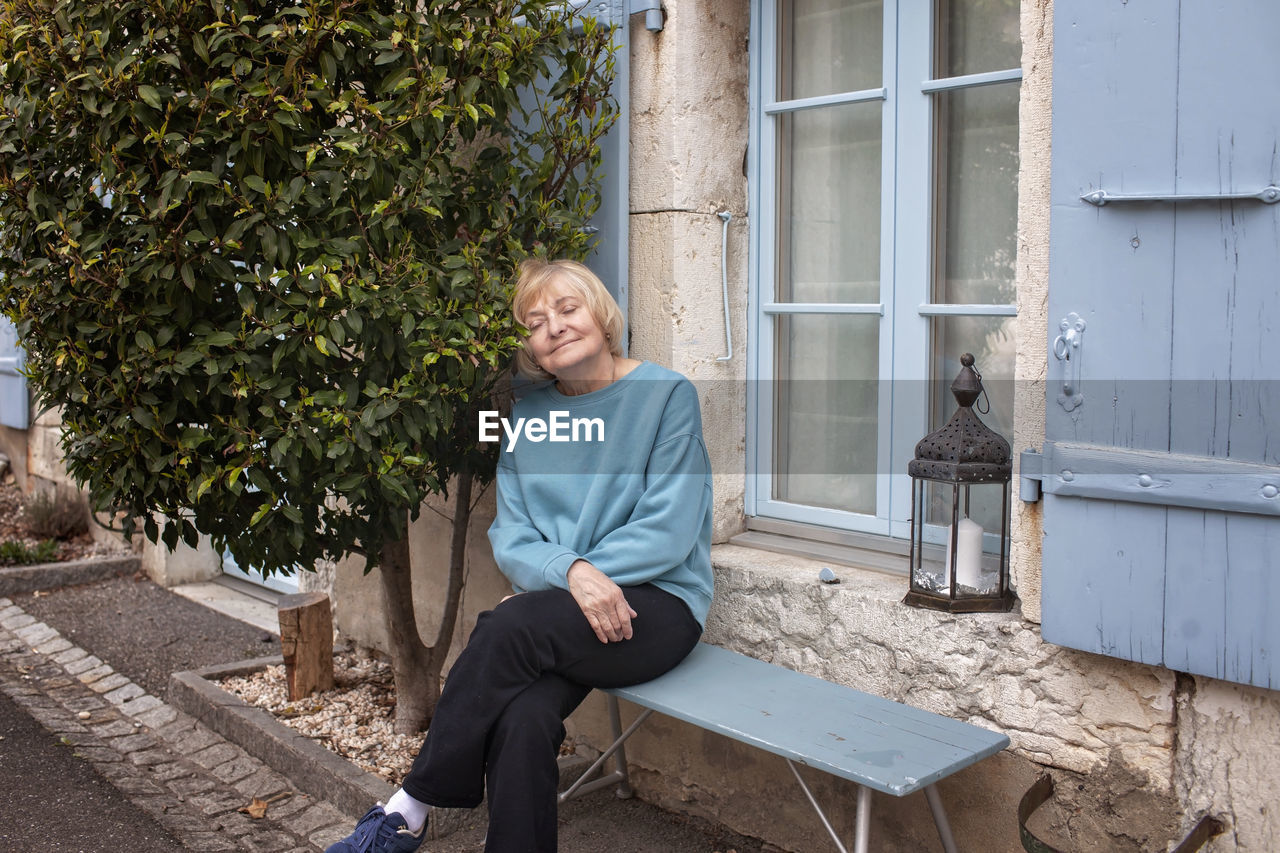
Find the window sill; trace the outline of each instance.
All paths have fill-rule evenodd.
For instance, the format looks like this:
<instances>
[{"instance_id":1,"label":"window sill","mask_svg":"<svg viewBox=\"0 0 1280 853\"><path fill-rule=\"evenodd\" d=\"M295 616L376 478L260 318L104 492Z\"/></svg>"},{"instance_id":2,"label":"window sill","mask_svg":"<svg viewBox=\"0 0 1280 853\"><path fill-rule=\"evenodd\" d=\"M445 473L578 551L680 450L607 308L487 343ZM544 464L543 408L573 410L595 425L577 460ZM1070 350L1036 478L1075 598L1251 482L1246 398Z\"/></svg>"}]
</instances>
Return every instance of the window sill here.
<instances>
[{"instance_id":1,"label":"window sill","mask_svg":"<svg viewBox=\"0 0 1280 853\"><path fill-rule=\"evenodd\" d=\"M711 548L711 559L716 571L718 585L727 582L729 587L744 590L767 587L777 584L821 587L833 591L854 592L858 600L893 606L900 604L908 586L905 574L888 572L862 566L856 566L739 542L747 533L727 544L716 545ZM831 568L839 580L836 584L821 583L819 576L822 568Z\"/></svg>"},{"instance_id":2,"label":"window sill","mask_svg":"<svg viewBox=\"0 0 1280 853\"><path fill-rule=\"evenodd\" d=\"M731 538L731 545L774 552L826 563L837 563L851 568L889 574L905 583L908 571L909 555L909 543L905 541L811 525L758 517L747 518L748 530Z\"/></svg>"}]
</instances>

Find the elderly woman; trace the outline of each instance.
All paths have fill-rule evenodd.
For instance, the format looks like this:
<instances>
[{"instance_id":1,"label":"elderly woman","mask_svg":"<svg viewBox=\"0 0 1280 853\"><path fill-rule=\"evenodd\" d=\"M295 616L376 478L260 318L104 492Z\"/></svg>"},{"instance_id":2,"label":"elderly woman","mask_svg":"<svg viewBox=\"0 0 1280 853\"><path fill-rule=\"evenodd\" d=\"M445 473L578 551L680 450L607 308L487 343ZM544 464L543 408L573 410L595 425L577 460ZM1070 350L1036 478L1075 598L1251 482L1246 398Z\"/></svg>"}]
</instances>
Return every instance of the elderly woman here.
<instances>
[{"instance_id":1,"label":"elderly woman","mask_svg":"<svg viewBox=\"0 0 1280 853\"><path fill-rule=\"evenodd\" d=\"M401 853L419 848L430 807L475 807L487 792L490 812L486 852L557 850L557 752L565 733L563 721L594 687L622 686L651 680L677 665L696 645L712 599L710 555L712 487L696 392L686 378L654 364L621 356L622 313L599 279L580 263L529 261L522 266L513 304L514 316L530 331L518 359L518 369L534 381L516 402L511 422L580 423L583 429L562 431L562 441L540 441L528 433L506 443L497 469L497 515L488 533L496 562L517 592L480 616L472 636L449 674L426 740L400 791L364 816L350 837L330 847L327 853Z\"/></svg>"}]
</instances>

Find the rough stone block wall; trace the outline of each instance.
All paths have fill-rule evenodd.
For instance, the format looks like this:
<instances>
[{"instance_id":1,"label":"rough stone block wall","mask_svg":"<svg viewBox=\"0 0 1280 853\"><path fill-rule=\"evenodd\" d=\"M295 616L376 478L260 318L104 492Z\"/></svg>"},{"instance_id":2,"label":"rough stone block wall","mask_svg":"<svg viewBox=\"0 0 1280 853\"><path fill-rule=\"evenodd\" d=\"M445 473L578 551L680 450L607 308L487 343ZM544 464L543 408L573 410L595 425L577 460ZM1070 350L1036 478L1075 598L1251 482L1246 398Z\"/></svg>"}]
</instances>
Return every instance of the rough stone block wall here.
<instances>
[{"instance_id":1,"label":"rough stone block wall","mask_svg":"<svg viewBox=\"0 0 1280 853\"><path fill-rule=\"evenodd\" d=\"M12 474L17 484L24 484L27 479L27 431L0 425L0 454L4 454L9 459L8 473Z\"/></svg>"},{"instance_id":2,"label":"rough stone block wall","mask_svg":"<svg viewBox=\"0 0 1280 853\"><path fill-rule=\"evenodd\" d=\"M716 503L714 541L724 541L741 530L744 487L745 428L748 242L745 164L747 132L747 4L698 4L667 2L667 23L660 34L645 30L641 15L633 19L631 33L631 271L629 316L633 357L652 360L683 373L697 384L713 471ZM730 295L727 319L733 352L726 351L725 278ZM726 233L722 212L730 216Z\"/></svg>"},{"instance_id":3,"label":"rough stone block wall","mask_svg":"<svg viewBox=\"0 0 1280 853\"><path fill-rule=\"evenodd\" d=\"M1025 0L1022 7L1023 75L1019 114L1019 189L1016 270L1018 315L1015 321L1016 352L1015 371L1014 464L1018 465L1020 451L1040 448L1044 440L1047 363L1048 301L1052 64L1052 0ZM1022 601L1024 616L1034 622L1040 621L1041 504L1013 501L1011 574Z\"/></svg>"}]
</instances>

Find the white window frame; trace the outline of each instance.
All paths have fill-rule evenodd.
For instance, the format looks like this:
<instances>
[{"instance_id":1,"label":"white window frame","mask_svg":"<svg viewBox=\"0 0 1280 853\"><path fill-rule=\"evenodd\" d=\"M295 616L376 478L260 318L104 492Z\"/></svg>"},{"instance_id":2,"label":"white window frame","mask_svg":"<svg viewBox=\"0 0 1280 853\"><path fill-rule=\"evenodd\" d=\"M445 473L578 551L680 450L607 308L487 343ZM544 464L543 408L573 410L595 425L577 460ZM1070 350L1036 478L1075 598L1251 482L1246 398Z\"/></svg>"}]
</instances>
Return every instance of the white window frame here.
<instances>
[{"instance_id":1,"label":"white window frame","mask_svg":"<svg viewBox=\"0 0 1280 853\"><path fill-rule=\"evenodd\" d=\"M933 316L1016 316L1016 305L941 305L932 303L934 111L932 93L1021 80L1021 68L942 79L933 78L934 0L884 0L882 88L783 102L776 101L776 0L752 0L750 32L749 186L750 232L748 354L746 515L900 539L908 538L912 483L905 470L916 443L929 431L931 324ZM777 175L777 131L774 117L784 112L883 99L881 169L881 302L861 305L799 304L776 303ZM772 381L775 368L775 317L782 313L880 315L879 356L881 371L878 405L876 515L785 502L773 498L772 462L775 415Z\"/></svg>"}]
</instances>

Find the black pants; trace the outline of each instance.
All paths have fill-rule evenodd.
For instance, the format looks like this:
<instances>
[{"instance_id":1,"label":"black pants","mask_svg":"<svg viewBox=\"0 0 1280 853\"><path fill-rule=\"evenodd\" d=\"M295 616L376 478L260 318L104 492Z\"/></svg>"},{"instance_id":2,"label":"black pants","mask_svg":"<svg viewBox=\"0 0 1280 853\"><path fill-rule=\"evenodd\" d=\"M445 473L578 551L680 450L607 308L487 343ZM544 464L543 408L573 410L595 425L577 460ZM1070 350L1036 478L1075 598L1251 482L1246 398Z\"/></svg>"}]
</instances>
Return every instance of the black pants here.
<instances>
[{"instance_id":1,"label":"black pants","mask_svg":"<svg viewBox=\"0 0 1280 853\"><path fill-rule=\"evenodd\" d=\"M599 642L573 597L561 589L520 594L481 614L468 643L450 671L425 742L402 786L410 796L434 806L471 808L481 803L487 782L490 813L486 853L554 853L557 845L557 754L566 732L562 723L594 687L624 686L649 681L677 665L695 646L702 630L682 599L650 585L624 588L625 598L636 613L631 640L607 644Z\"/></svg>"}]
</instances>

